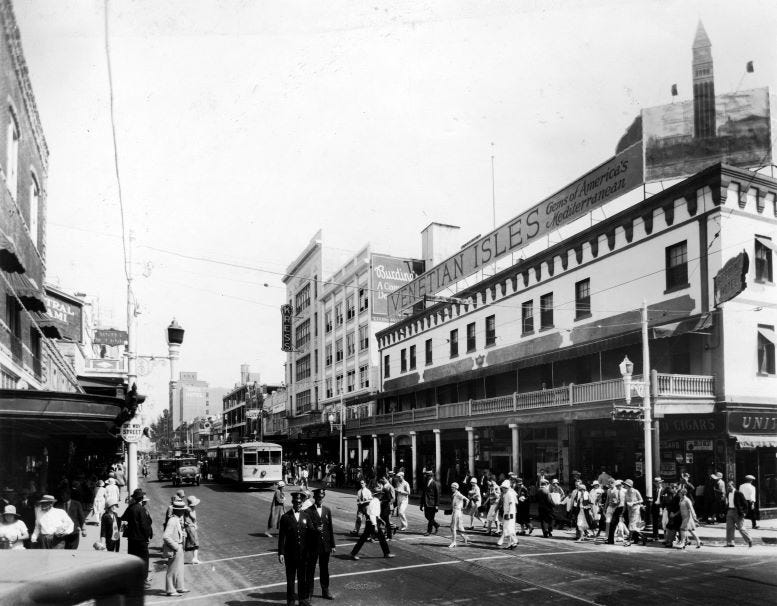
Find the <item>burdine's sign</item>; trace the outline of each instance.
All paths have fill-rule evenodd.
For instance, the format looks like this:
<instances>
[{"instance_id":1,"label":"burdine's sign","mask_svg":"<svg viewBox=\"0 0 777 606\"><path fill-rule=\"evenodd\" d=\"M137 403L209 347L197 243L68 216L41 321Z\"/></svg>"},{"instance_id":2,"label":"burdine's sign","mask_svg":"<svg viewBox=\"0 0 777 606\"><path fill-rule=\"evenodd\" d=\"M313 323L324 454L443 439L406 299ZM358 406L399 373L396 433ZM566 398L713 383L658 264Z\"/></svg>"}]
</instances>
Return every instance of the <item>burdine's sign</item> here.
<instances>
[{"instance_id":1,"label":"burdine's sign","mask_svg":"<svg viewBox=\"0 0 777 606\"><path fill-rule=\"evenodd\" d=\"M423 261L411 259L393 257L385 255L373 254L371 258L371 264L370 277L371 281L370 290L370 306L372 319L385 320L389 318L389 309L388 298L390 294L418 277L423 270Z\"/></svg>"},{"instance_id":2,"label":"burdine's sign","mask_svg":"<svg viewBox=\"0 0 777 606\"><path fill-rule=\"evenodd\" d=\"M388 299L388 315L394 317L427 295L432 295L451 286L478 271L481 267L528 245L541 236L577 219L614 198L624 194L643 183L643 164L641 143L637 143L615 156L574 182L485 236L476 240L465 248L391 294Z\"/></svg>"}]
</instances>

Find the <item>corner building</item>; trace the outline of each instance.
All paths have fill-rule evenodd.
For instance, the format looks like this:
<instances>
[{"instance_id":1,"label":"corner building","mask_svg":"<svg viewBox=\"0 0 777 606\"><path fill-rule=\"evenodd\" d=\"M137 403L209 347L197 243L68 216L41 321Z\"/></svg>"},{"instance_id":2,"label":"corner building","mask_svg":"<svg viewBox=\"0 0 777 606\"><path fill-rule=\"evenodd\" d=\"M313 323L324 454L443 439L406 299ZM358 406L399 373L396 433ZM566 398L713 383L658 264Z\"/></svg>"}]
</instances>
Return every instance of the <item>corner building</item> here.
<instances>
[{"instance_id":1,"label":"corner building","mask_svg":"<svg viewBox=\"0 0 777 606\"><path fill-rule=\"evenodd\" d=\"M382 385L376 415L347 419L348 448L360 447L365 435L386 446L381 456L392 456L392 466L400 459L417 487L422 468L435 468L444 486L470 472L518 473L531 484L541 472L568 485L575 470L590 482L604 466L613 476L634 477L644 469L644 442L641 422L613 422L613 406L624 406L625 386L618 366L626 355L634 364L634 382L647 375L653 404L653 470L669 481L688 470L697 484L717 470L739 483L747 472L757 476L763 516L775 511L774 477L777 472L777 379L774 354L777 299L773 278L774 243L777 236L777 181L760 174L719 164L708 168L456 294L456 302L437 303L378 332ZM745 289L724 302L721 286L732 271L720 269L744 250L750 260ZM644 300L648 309L650 368L642 368L641 309ZM642 396L633 395L632 406L642 405Z\"/></svg>"}]
</instances>

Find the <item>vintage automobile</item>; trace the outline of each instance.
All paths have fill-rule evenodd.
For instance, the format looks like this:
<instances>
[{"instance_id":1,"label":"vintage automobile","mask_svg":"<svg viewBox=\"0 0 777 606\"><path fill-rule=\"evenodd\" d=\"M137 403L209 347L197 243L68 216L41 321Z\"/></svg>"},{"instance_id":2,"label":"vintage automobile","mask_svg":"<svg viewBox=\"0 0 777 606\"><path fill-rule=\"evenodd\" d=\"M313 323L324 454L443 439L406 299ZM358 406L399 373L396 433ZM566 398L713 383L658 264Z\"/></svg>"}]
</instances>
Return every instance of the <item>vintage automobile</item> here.
<instances>
[{"instance_id":1,"label":"vintage automobile","mask_svg":"<svg viewBox=\"0 0 777 606\"><path fill-rule=\"evenodd\" d=\"M199 485L201 480L201 474L199 461L192 456L187 458L181 458L177 460L178 466L173 472L172 477L173 486L178 486L185 483Z\"/></svg>"},{"instance_id":2,"label":"vintage automobile","mask_svg":"<svg viewBox=\"0 0 777 606\"><path fill-rule=\"evenodd\" d=\"M162 481L172 479L174 473L177 469L179 465L179 459L169 458L159 458L157 464L157 480Z\"/></svg>"}]
</instances>

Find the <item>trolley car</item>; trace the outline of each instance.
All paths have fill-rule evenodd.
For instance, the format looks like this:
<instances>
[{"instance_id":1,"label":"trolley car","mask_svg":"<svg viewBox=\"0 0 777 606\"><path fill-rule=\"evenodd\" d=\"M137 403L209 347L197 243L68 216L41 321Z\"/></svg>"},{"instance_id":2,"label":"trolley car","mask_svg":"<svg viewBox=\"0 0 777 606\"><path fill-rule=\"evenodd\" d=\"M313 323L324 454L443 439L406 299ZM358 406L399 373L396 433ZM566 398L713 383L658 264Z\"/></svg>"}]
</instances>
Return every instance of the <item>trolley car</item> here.
<instances>
[{"instance_id":1,"label":"trolley car","mask_svg":"<svg viewBox=\"0 0 777 606\"><path fill-rule=\"evenodd\" d=\"M244 486L265 486L270 485L281 480L283 475L282 462L282 447L277 444L265 442L244 442L246 443L225 444L209 448L207 454L209 472L216 481L227 480L232 481Z\"/></svg>"}]
</instances>

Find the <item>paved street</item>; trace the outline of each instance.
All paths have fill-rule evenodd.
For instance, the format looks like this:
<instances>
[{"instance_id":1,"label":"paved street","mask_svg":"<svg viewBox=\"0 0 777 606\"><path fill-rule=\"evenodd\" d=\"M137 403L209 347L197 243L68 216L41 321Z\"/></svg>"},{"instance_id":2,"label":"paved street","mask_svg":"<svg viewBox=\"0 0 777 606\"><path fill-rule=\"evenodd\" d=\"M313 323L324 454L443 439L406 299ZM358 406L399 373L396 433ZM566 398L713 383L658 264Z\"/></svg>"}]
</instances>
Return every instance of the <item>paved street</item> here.
<instances>
[{"instance_id":1,"label":"paved street","mask_svg":"<svg viewBox=\"0 0 777 606\"><path fill-rule=\"evenodd\" d=\"M439 536L424 537L425 522L417 506L409 508L410 530L390 543L396 559L384 559L377 544L366 544L356 562L347 557L355 540L347 534L353 524L354 497L347 491L329 491L326 501L333 511L338 550L330 565L332 591L338 604L477 604L486 601L490 604L541 603L551 601L555 604L623 604L638 600L642 604L719 604L734 596L748 595L748 603L774 603L777 596L777 547L760 540L749 550L738 537L736 549L723 549L722 525L701 532L710 536L702 549L672 550L653 545L628 547L572 542L570 532L558 531L552 540L539 536L521 537L519 550L504 553L494 547L496 539L475 531L471 545L449 549L448 516L437 515L442 525ZM203 500L198 508L202 565L186 565L186 579L191 592L184 597L169 598L164 595L164 570L157 571L147 598L147 604L285 604L285 576L275 552L277 540L264 537L270 491L244 491L227 484L210 483L185 489ZM151 498L155 527L151 564L158 559L164 507L175 490L168 482L141 482ZM777 537L777 532L769 528L758 535ZM318 597L313 597L317 604L329 603ZM318 583L314 595L320 596Z\"/></svg>"}]
</instances>

